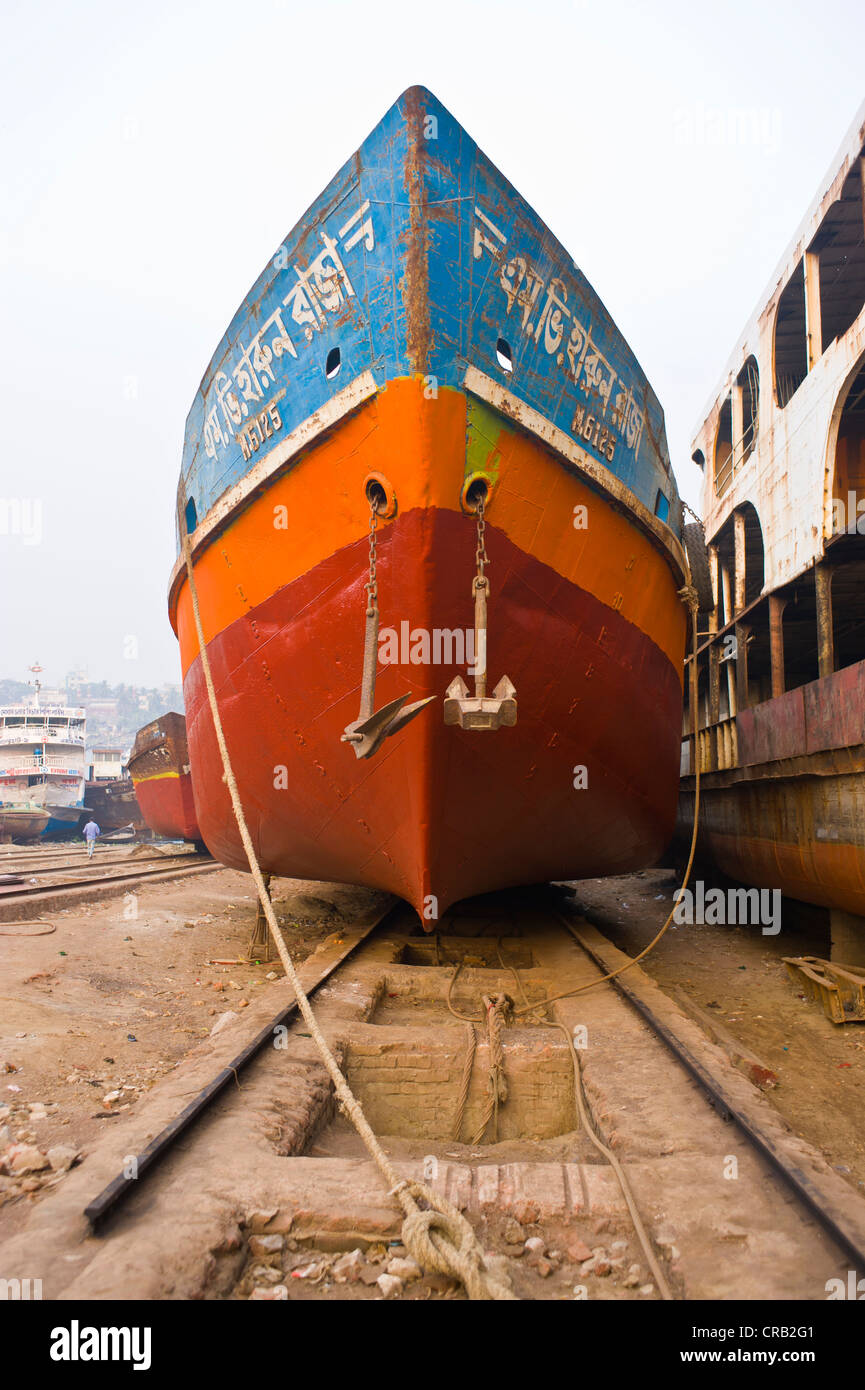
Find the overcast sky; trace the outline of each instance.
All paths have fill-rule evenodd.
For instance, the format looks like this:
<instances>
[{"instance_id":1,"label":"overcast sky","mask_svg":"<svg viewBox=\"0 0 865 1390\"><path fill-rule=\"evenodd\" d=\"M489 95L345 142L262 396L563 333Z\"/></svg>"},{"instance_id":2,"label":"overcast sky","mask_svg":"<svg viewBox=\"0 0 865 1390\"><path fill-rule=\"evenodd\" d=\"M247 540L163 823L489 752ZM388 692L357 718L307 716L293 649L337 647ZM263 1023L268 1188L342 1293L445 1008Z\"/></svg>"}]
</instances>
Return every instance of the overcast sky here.
<instances>
[{"instance_id":1,"label":"overcast sky","mask_svg":"<svg viewBox=\"0 0 865 1390\"><path fill-rule=\"evenodd\" d=\"M864 6L851 0L737 0L719 7L663 0L653 5L579 0L408 3L264 0L243 4L149 0L144 4L5 0L0 59L0 311L2 315L0 499L24 500L18 535L0 535L0 676L21 677L38 657L49 684L79 666L93 678L144 685L179 680L178 652L166 615L166 581L174 557L173 512L185 417L205 365L240 300L280 241L402 90L416 82L433 90L569 249L637 354L666 411L670 449L682 494L696 505L701 475L689 461L690 434L738 336L805 211L863 96Z\"/></svg>"}]
</instances>

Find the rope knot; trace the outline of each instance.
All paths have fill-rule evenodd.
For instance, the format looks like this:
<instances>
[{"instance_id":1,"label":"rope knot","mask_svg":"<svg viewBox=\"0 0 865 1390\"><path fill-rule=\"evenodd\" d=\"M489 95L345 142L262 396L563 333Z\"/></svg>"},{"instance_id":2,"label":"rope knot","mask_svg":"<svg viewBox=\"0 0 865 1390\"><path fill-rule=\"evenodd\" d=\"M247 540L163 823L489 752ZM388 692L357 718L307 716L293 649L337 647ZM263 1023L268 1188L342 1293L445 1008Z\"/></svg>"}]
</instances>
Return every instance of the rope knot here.
<instances>
[{"instance_id":1,"label":"rope knot","mask_svg":"<svg viewBox=\"0 0 865 1390\"><path fill-rule=\"evenodd\" d=\"M406 1213L401 1232L403 1242L411 1255L423 1268L447 1275L463 1283L471 1300L513 1301L515 1297L503 1264L493 1257L485 1256L478 1243L473 1229L462 1213L443 1197L420 1183L406 1183L401 1198ZM426 1203L426 1209L420 1209L419 1202Z\"/></svg>"},{"instance_id":2,"label":"rope knot","mask_svg":"<svg viewBox=\"0 0 865 1390\"><path fill-rule=\"evenodd\" d=\"M699 597L696 587L689 583L678 590L678 596L689 609L692 614L697 614L699 607Z\"/></svg>"}]
</instances>

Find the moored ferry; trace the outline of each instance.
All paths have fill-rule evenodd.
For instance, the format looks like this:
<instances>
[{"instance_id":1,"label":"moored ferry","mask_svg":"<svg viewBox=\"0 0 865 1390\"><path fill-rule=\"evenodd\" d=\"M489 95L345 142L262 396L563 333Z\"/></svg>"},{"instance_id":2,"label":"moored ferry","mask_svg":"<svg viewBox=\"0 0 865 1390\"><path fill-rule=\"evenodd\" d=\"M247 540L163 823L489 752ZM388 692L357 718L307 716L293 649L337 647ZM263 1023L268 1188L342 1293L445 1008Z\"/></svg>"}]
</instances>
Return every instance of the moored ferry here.
<instances>
[{"instance_id":1,"label":"moored ferry","mask_svg":"<svg viewBox=\"0 0 865 1390\"><path fill-rule=\"evenodd\" d=\"M22 839L51 834L69 834L75 831L84 810L86 714L82 707L40 703L40 685L37 679L33 699L28 702L0 707L0 834L3 838Z\"/></svg>"},{"instance_id":2,"label":"moored ferry","mask_svg":"<svg viewBox=\"0 0 865 1390\"><path fill-rule=\"evenodd\" d=\"M579 267L434 95L417 86L405 92L286 238L248 293L213 355L188 416L177 513L180 547L188 540L205 641L245 814L263 870L299 877L361 883L392 891L414 905L429 928L451 902L483 891L528 882L625 872L654 862L673 831L678 786L683 657L690 618L678 592L688 578L682 510L670 466L662 410L633 353ZM223 863L246 868L208 706L183 552L170 579L169 611L180 645L194 801L203 839Z\"/></svg>"},{"instance_id":3,"label":"moored ferry","mask_svg":"<svg viewBox=\"0 0 865 1390\"><path fill-rule=\"evenodd\" d=\"M864 103L725 367L693 441L693 458L703 470L703 509L716 606L703 623L699 654L699 745L685 744L682 807L683 828L691 823L697 757L702 771L700 851L728 875L747 884L779 889L790 898L825 908L830 915L833 956L865 964L865 179L865 107Z\"/></svg>"}]
</instances>

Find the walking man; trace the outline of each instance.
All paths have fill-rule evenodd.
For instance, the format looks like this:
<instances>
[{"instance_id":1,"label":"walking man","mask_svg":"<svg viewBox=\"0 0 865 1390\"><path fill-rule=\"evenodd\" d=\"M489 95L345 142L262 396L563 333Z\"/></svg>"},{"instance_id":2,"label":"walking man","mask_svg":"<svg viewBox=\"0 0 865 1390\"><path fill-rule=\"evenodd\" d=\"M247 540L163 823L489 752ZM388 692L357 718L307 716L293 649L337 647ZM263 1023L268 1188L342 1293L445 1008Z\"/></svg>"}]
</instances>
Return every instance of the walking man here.
<instances>
[{"instance_id":1,"label":"walking man","mask_svg":"<svg viewBox=\"0 0 865 1390\"><path fill-rule=\"evenodd\" d=\"M85 825L83 833L87 846L88 858L93 856L96 838L100 836L101 832L97 823L92 819Z\"/></svg>"}]
</instances>

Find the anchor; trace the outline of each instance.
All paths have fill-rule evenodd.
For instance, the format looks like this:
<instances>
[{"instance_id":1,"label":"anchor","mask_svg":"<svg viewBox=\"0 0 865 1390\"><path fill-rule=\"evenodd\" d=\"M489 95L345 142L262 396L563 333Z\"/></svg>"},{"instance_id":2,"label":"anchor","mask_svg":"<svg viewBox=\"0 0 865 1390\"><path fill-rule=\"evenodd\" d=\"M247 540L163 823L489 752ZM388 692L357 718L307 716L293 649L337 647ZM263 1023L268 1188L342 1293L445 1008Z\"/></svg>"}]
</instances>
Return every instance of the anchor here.
<instances>
[{"instance_id":1,"label":"anchor","mask_svg":"<svg viewBox=\"0 0 865 1390\"><path fill-rule=\"evenodd\" d=\"M472 590L475 606L475 628L474 697L469 696L469 688L461 676L457 676L448 687L444 704L444 721L446 725L457 725L468 730L492 730L517 724L516 690L508 677L504 675L496 686L491 697L487 697L487 602L490 586L484 570L489 561L485 548L484 493L478 490L476 511L477 519L477 572L473 580Z\"/></svg>"},{"instance_id":2,"label":"anchor","mask_svg":"<svg viewBox=\"0 0 865 1390\"><path fill-rule=\"evenodd\" d=\"M409 695L400 696L375 712L375 688L378 654L379 611L378 606L376 567L376 528L380 499L372 492L370 498L370 553L369 578L365 586L368 594L366 617L360 709L358 719L346 726L340 741L351 743L358 759L370 757L377 751L385 739L401 730L427 705L437 697L433 695L406 705Z\"/></svg>"}]
</instances>

